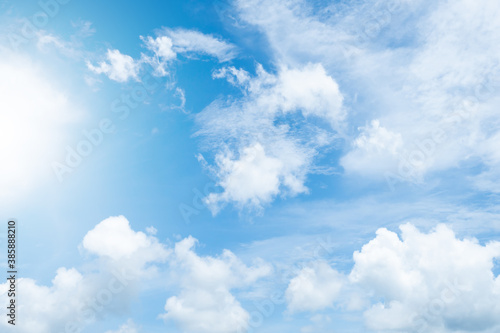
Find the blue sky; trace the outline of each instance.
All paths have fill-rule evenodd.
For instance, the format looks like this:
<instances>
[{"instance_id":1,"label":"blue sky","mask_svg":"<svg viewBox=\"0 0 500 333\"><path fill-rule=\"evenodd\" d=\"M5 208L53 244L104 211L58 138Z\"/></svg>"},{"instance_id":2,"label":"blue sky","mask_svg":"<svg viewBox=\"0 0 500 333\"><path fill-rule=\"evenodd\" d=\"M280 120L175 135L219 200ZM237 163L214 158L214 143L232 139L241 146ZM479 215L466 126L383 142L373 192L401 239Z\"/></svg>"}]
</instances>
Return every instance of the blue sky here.
<instances>
[{"instance_id":1,"label":"blue sky","mask_svg":"<svg viewBox=\"0 0 500 333\"><path fill-rule=\"evenodd\" d=\"M252 0L204 1L42 1L0 1L0 218L18 220L19 272L18 327L0 322L6 332L192 333L293 332L496 332L500 329L499 228L499 85L500 5L493 1L431 1L421 0L359 1ZM7 302L7 284L0 284L0 300Z\"/></svg>"}]
</instances>

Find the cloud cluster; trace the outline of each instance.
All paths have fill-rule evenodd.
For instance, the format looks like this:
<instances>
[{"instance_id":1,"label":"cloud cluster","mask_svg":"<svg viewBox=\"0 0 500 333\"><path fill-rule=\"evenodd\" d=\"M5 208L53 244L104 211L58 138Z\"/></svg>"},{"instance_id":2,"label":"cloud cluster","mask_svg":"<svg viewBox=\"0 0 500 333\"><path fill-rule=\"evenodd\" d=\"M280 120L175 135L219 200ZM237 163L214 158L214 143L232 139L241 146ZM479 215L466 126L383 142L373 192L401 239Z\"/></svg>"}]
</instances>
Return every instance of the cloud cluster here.
<instances>
[{"instance_id":1,"label":"cloud cluster","mask_svg":"<svg viewBox=\"0 0 500 333\"><path fill-rule=\"evenodd\" d=\"M16 329L20 332L45 333L61 332L71 332L82 329L89 324L112 313L122 313L126 311L132 297L139 289L139 278L145 281L156 276L156 264L164 262L169 254L169 250L159 244L156 238L132 230L128 221L122 216L109 218L101 222L84 237L82 249L87 252L97 256L97 261L92 263L90 270L80 271L75 268L59 268L50 286L39 285L35 280L28 278L21 278L17 280L18 290L23 290L18 299L19 313L23 313L23 319L16 323ZM0 284L0 299L6 304L7 297L8 283ZM0 325L8 325L5 320Z\"/></svg>"},{"instance_id":2,"label":"cloud cluster","mask_svg":"<svg viewBox=\"0 0 500 333\"><path fill-rule=\"evenodd\" d=\"M277 62L299 67L312 61L320 63L343 83L342 91L352 104L345 106L349 111L346 121L353 130L349 135L340 163L348 174L355 174L375 179L402 182L421 182L437 172L463 166L478 166L482 170L478 175L476 169L464 169L463 173L470 175L474 186L481 190L498 192L498 161L496 151L490 148L498 135L497 125L499 101L494 92L498 90L500 29L497 17L500 12L500 4L489 1L474 2L469 0L451 1L362 1L351 4L339 3L315 6L305 1L282 1L253 0L234 2L236 12L241 19L255 27L266 36Z\"/></svg>"},{"instance_id":3,"label":"cloud cluster","mask_svg":"<svg viewBox=\"0 0 500 333\"><path fill-rule=\"evenodd\" d=\"M307 174L311 171L313 160L318 148L331 144L341 129L345 114L342 105L343 97L335 80L325 72L324 68L318 64L309 64L299 69L283 67L275 74L268 73L258 64L255 77L241 68L227 67L215 72L214 78L225 78L232 84L241 89L243 96L238 99L230 98L216 100L195 117L199 127L196 135L202 137L207 149L215 153L214 164L211 169L223 189L223 193L211 193L206 200L214 213L225 203L234 203L240 207L260 208L271 201L279 194L292 195L308 192L305 183Z\"/></svg>"},{"instance_id":4,"label":"cloud cluster","mask_svg":"<svg viewBox=\"0 0 500 333\"><path fill-rule=\"evenodd\" d=\"M285 295L289 312L323 312L333 309L364 311L365 324L369 330L380 332L493 332L500 327L500 278L496 275L495 261L500 258L500 241L481 244L475 239L459 239L449 227L440 224L426 234L410 224L400 225L401 236L384 228L378 230L375 237L353 255L354 265L349 274L340 273L324 261L318 260L299 270L289 282ZM19 312L25 315L16 328L21 332L65 332L81 328L112 313L124 313L132 297L140 290L138 280L165 279L165 274L158 274L162 263L168 262L170 283L175 287L174 295L167 297L161 318L175 322L183 332L242 332L249 327L250 315L237 298L235 292L258 289L262 278L272 275L272 266L258 259L251 266L244 264L232 251L224 250L220 256L202 256L193 251L198 240L188 237L176 243L172 250L161 244L153 235L153 228L149 234L132 230L128 221L121 216L107 218L87 233L82 242L82 250L97 257L84 271L73 268L59 268L50 286L39 285L34 279L24 278L18 279L18 288L24 292L19 296ZM116 332L137 332L138 328L131 320ZM8 283L0 284L0 300L7 299ZM318 325L327 328L329 320L326 313Z\"/></svg>"},{"instance_id":5,"label":"cloud cluster","mask_svg":"<svg viewBox=\"0 0 500 333\"><path fill-rule=\"evenodd\" d=\"M343 297L349 298L353 295L361 295L372 304L364 312L365 323L368 329L378 332L437 332L442 333L459 332L492 332L500 328L500 302L498 301L500 292L500 278L493 273L495 260L500 259L500 242L492 242L482 245L475 239L459 239L450 228L441 224L428 233L423 233L410 224L401 225L401 238L395 233L384 228L378 229L376 237L353 254L354 266L349 274L345 276L334 270L324 263L303 269L289 284L287 291L288 308L292 311L309 311L322 310L336 303L340 305L350 303L338 295L341 290L347 291ZM358 303L358 308L365 302Z\"/></svg>"},{"instance_id":6,"label":"cloud cluster","mask_svg":"<svg viewBox=\"0 0 500 333\"><path fill-rule=\"evenodd\" d=\"M230 289L248 287L253 285L258 279L268 275L271 271L270 266L258 261L254 266L248 267L237 258L232 252L225 250L220 257L200 257L193 250L197 239L189 237L175 244L173 268L182 278L180 285L181 290L179 295L168 298L165 305L166 313L161 316L167 320L174 320L184 332L214 333L218 332L222 333L243 332L247 326L250 316L231 293Z\"/></svg>"},{"instance_id":7,"label":"cloud cluster","mask_svg":"<svg viewBox=\"0 0 500 333\"><path fill-rule=\"evenodd\" d=\"M125 217L117 216L103 220L84 236L81 246L82 251L96 259L86 264L84 270L62 267L58 269L51 285L47 286L38 284L35 280L28 278L17 279L17 289L23 291L18 297L18 312L23 314L23 319L16 323L16 332L33 333L73 332L82 330L89 324L113 314L126 314L131 301L150 282L161 281L161 286L165 284L164 278L169 275L169 284L175 286L178 295L168 297L164 308L166 312L159 316L167 320L172 320L186 332L239 332L248 326L249 314L230 291L251 288L257 280L270 274L272 268L262 261L256 260L252 266L247 266L231 252L225 249L219 257L199 256L194 252L194 246L197 240L191 237L181 240L172 249L161 243L153 236L155 229L150 227L148 234L133 230ZM136 333L140 329L130 319L116 331L109 333ZM0 284L0 301L6 305L9 282ZM9 327L6 321L1 321L0 327ZM163 290L167 298L167 292Z\"/></svg>"},{"instance_id":8,"label":"cloud cluster","mask_svg":"<svg viewBox=\"0 0 500 333\"><path fill-rule=\"evenodd\" d=\"M411 224L401 226L401 240L396 234L385 229L378 230L376 238L365 245L361 251L354 254L355 265L349 277L352 282L360 285L385 301L374 304L365 314L368 327L374 330L414 331L419 332L435 331L444 332L467 331L484 331L499 327L500 304L498 298L500 291L500 279L492 273L495 258L500 258L500 243L494 241L482 246L476 239L457 239L454 233L444 225L438 225L435 230L427 234L421 233Z\"/></svg>"},{"instance_id":9,"label":"cloud cluster","mask_svg":"<svg viewBox=\"0 0 500 333\"><path fill-rule=\"evenodd\" d=\"M146 63L153 68L155 74L159 76L166 76L170 73L168 68L171 62L176 59L178 54L190 57L197 55L203 55L213 57L217 59L221 62L225 62L234 58L237 54L236 47L212 35L202 33L197 31L184 29L170 29L164 28L158 32L157 37L147 36L141 38L147 51L146 53L142 53L140 58L135 59L128 55L123 54L118 50L107 49L106 59L100 62L97 66L88 61L87 64L88 69L97 74L105 74L112 80L120 82L125 82L131 79L135 80L139 80L138 76L140 71Z\"/></svg>"}]
</instances>

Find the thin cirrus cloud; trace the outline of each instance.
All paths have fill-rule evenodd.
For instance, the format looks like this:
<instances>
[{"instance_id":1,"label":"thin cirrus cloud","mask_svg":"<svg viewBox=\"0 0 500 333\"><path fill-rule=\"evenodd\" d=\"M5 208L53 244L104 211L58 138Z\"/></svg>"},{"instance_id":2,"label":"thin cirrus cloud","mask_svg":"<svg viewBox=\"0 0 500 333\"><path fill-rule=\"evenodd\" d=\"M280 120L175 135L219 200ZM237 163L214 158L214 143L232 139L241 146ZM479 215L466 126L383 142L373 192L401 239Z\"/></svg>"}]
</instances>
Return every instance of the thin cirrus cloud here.
<instances>
[{"instance_id":1,"label":"thin cirrus cloud","mask_svg":"<svg viewBox=\"0 0 500 333\"><path fill-rule=\"evenodd\" d=\"M345 106L349 111L346 121L352 129L346 139L343 155L339 162L347 174L359 175L371 179L418 183L439 171L453 169L471 161L484 170L480 174L464 169L471 177L472 186L483 191L498 192L498 183L490 179L498 179L498 157L491 144L497 136L497 130L491 124L498 122L498 100L494 92L498 90L498 48L500 37L497 17L500 11L498 2L484 1L479 5L468 0L431 2L427 1L362 1L354 5L335 3L315 8L305 1L279 1L253 0L234 2L235 11L242 20L254 26L265 35L277 61L296 66L315 61L322 63L328 73L336 73L336 77L343 82L342 91L351 103ZM370 103L359 101L353 104L360 95ZM391 136L395 142L387 141Z\"/></svg>"},{"instance_id":2,"label":"thin cirrus cloud","mask_svg":"<svg viewBox=\"0 0 500 333\"><path fill-rule=\"evenodd\" d=\"M493 93L497 88L498 52L496 41L500 39L496 17L500 9L497 3L485 2L485 6L471 6L468 1L442 2L434 11L424 18L418 28L421 35L426 37L406 55L397 50L391 50L385 55L374 53L370 56L381 65L377 70L368 70L371 76L381 76L381 67L396 73L390 81L394 88L391 94L400 102L403 98L407 103L397 102L385 112L379 114L380 128L385 128L398 138L399 147L389 146L375 150L357 144L361 138L369 136L374 141L381 138L368 127L363 127L351 150L341 161L346 170L362 174L393 175L407 181L419 181L427 174L456 167L476 157L487 171L496 167L496 153L489 149L491 139L497 135L495 128L487 124L498 122L498 115L493 111L499 104ZM388 164L384 170L371 169L384 164ZM399 82L405 82L401 89L397 86ZM390 159L384 158L392 154Z\"/></svg>"},{"instance_id":3,"label":"thin cirrus cloud","mask_svg":"<svg viewBox=\"0 0 500 333\"><path fill-rule=\"evenodd\" d=\"M212 35L202 33L197 31L184 29L172 29L164 28L158 32L156 37L147 36L145 37L141 36L144 46L149 52L143 53L139 59L135 59L128 55L123 54L118 50L114 50L108 49L104 60L97 65L93 65L90 61L87 61L87 66L89 70L97 74L103 74L107 76L112 80L120 82L125 82L131 79L138 80L138 75L144 64L148 64L154 69L154 73L159 76L166 76L169 72L168 68L171 62L180 54L190 57L196 55L209 56L217 59L221 62L225 62L234 58L237 54L236 47Z\"/></svg>"},{"instance_id":4,"label":"thin cirrus cloud","mask_svg":"<svg viewBox=\"0 0 500 333\"><path fill-rule=\"evenodd\" d=\"M327 74L321 64L309 64L299 69L282 66L276 74L268 73L258 64L255 77L243 69L227 67L215 72L214 78L225 78L242 91L242 98L236 99L231 97L214 101L195 117L199 128L195 135L202 139L204 148L215 155L213 165L207 164L209 169L218 180L217 184L223 188L222 193L210 193L205 200L214 214L225 204L232 203L241 208L260 209L279 195L295 195L309 191L305 185L307 174L311 172L319 148L330 144L342 129L345 113L343 107L343 97L335 80ZM200 159L206 163L204 156L200 154Z\"/></svg>"}]
</instances>

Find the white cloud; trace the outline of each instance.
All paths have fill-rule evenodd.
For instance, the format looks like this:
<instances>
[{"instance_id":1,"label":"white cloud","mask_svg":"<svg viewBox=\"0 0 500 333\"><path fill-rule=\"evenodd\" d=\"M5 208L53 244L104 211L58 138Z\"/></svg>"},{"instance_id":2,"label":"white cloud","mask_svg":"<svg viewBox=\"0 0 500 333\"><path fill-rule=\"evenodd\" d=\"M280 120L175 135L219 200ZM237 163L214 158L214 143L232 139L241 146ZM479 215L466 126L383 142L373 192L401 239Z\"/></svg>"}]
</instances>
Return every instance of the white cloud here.
<instances>
[{"instance_id":1,"label":"white cloud","mask_svg":"<svg viewBox=\"0 0 500 333\"><path fill-rule=\"evenodd\" d=\"M267 155L262 145L259 143L243 148L238 158L233 158L232 154L217 154L216 159L217 175L220 180L218 184L224 188L224 193L210 193L206 199L207 203L216 211L219 202L234 202L241 207L247 205L254 207L259 207L265 203L271 202L273 198L285 188L291 196L308 191L304 185L305 175L304 169L307 165L307 157L302 155L292 146L286 147L287 142L283 142L283 150L277 151L271 156Z\"/></svg>"},{"instance_id":2,"label":"white cloud","mask_svg":"<svg viewBox=\"0 0 500 333\"><path fill-rule=\"evenodd\" d=\"M134 60L131 56L122 54L119 50L114 50L108 49L106 55L106 61L100 62L98 66L94 66L89 62L87 62L87 67L93 72L99 74L103 74L107 75L111 79L120 82L125 82L131 79L138 80L138 76L140 69L140 62Z\"/></svg>"},{"instance_id":3,"label":"white cloud","mask_svg":"<svg viewBox=\"0 0 500 333\"><path fill-rule=\"evenodd\" d=\"M141 36L141 38L144 42L147 49L153 52L152 56L142 54L142 60L150 64L155 70L155 73L160 76L164 76L168 75L167 67L172 60L176 59L177 55L175 51L172 48L173 44L171 39L167 36L161 36L154 38L150 36L145 37L145 38Z\"/></svg>"},{"instance_id":4,"label":"white cloud","mask_svg":"<svg viewBox=\"0 0 500 333\"><path fill-rule=\"evenodd\" d=\"M493 260L500 257L500 242L492 242L482 246L474 239L457 239L454 233L444 225L438 225L436 229L427 234L420 232L410 224L400 226L402 232L401 239L396 234L385 229L379 229L375 238L354 254L355 265L349 277L352 283L359 285L376 299L383 299L365 312L366 325L376 331L446 332L469 331L486 331L500 326L500 304L498 300L500 292L500 279L492 274Z\"/></svg>"},{"instance_id":5,"label":"white cloud","mask_svg":"<svg viewBox=\"0 0 500 333\"><path fill-rule=\"evenodd\" d=\"M483 245L473 238L459 239L447 225L440 224L427 233L422 232L409 223L400 226L401 236L384 228L377 229L375 238L364 245L360 251L354 251L354 266L347 276L336 271L324 262L318 261L302 269L291 280L285 295L290 312L309 311L321 311L334 306L345 314L364 309L364 319L367 330L377 332L432 332L441 333L464 332L496 332L500 327L500 278L494 267L495 263L500 257L500 242L493 241Z\"/></svg>"},{"instance_id":6,"label":"white cloud","mask_svg":"<svg viewBox=\"0 0 500 333\"><path fill-rule=\"evenodd\" d=\"M52 285L48 287L38 285L34 280L26 278L21 278L17 280L17 290L23 290L22 294L18 294L18 313L22 312L25 316L25 320L17 320L16 327L19 332L50 333L56 331L63 331L66 324L70 322L74 315L83 304L85 299L89 293L92 293L91 286L83 282L83 276L75 269L60 268L52 281ZM7 297L8 283L0 284L0 298L3 304L7 304ZM9 326L6 321L2 321L0 325L5 328ZM62 308L60 304L66 304Z\"/></svg>"},{"instance_id":7,"label":"white cloud","mask_svg":"<svg viewBox=\"0 0 500 333\"><path fill-rule=\"evenodd\" d=\"M111 330L105 332L108 333L138 333L139 331L138 327L135 324L130 318L126 323L120 326L118 330L111 331Z\"/></svg>"},{"instance_id":8,"label":"white cloud","mask_svg":"<svg viewBox=\"0 0 500 333\"><path fill-rule=\"evenodd\" d=\"M224 189L223 193L209 195L207 200L213 212L217 212L221 204L231 202L240 207L260 208L271 201L279 194L292 195L307 192L305 184L306 176L311 171L316 148L330 144L338 131L342 129L342 122L345 115L342 106L343 98L335 81L327 75L322 66L310 64L299 69L291 69L283 66L276 75L268 74L259 64L256 77L252 77L244 70L228 67L214 73L214 78L227 78L229 82L241 88L244 96L240 100L215 101L196 117L200 128L196 135L203 136L209 149L215 150L215 165L212 170L218 179L218 185ZM289 124L295 122L294 128Z\"/></svg>"},{"instance_id":9,"label":"white cloud","mask_svg":"<svg viewBox=\"0 0 500 333\"><path fill-rule=\"evenodd\" d=\"M85 270L80 271L74 268L59 268L50 286L39 285L35 280L28 278L18 278L16 287L23 292L18 293L18 313L23 313L23 319L16 322L16 332L25 333L48 333L80 330L97 319L101 319L111 313L125 313L131 300L145 281L150 281L156 268L155 264L164 261L169 252L161 246L156 238L131 230L128 221L122 217L113 217L103 221L87 234L84 239L84 248L98 256L97 260L87 263ZM7 294L9 282L0 284L0 302L7 304ZM121 328L120 333L135 332L130 324ZM6 328L10 326L6 321L1 321L0 327Z\"/></svg>"},{"instance_id":10,"label":"white cloud","mask_svg":"<svg viewBox=\"0 0 500 333\"><path fill-rule=\"evenodd\" d=\"M290 282L285 294L288 305L288 309L293 312L304 311L313 311L332 306L339 294L343 284L343 276L324 262L319 261L308 267L303 268Z\"/></svg>"},{"instance_id":11,"label":"white cloud","mask_svg":"<svg viewBox=\"0 0 500 333\"><path fill-rule=\"evenodd\" d=\"M161 34L170 38L172 45L172 49L177 53L190 53L203 54L215 57L221 62L229 61L235 57L237 53L235 46L209 34L204 34L195 30L179 29L163 29Z\"/></svg>"},{"instance_id":12,"label":"white cloud","mask_svg":"<svg viewBox=\"0 0 500 333\"><path fill-rule=\"evenodd\" d=\"M373 120L370 125L362 128L359 137L354 140L352 150L342 157L340 163L349 172L353 172L377 175L382 175L387 171L397 172L396 168L399 157L403 154L402 150L404 142L401 134L392 132L381 125L379 120ZM414 175L420 174L416 169ZM423 165L416 165L422 168ZM366 167L370 164L370 168Z\"/></svg>"},{"instance_id":13,"label":"white cloud","mask_svg":"<svg viewBox=\"0 0 500 333\"><path fill-rule=\"evenodd\" d=\"M276 62L296 67L311 62L320 63L344 83L342 90L351 105L346 105L351 111L345 121L353 128L362 128L361 132L351 133L342 163L347 172L370 177L385 178L389 172L405 181L420 182L428 175L474 162L485 169L484 174L471 178L477 188L489 191L499 191L494 185L497 174L498 163L493 161L493 152L481 150L498 131L494 124L498 122L498 109L500 102L494 93L498 88L500 31L497 17L500 12L500 6L497 2L464 0L456 1L362 1L351 4L341 3L314 6L308 1L285 1L252 0L235 2L237 15L266 36ZM399 147L394 155L393 147L382 148L369 142L362 147L358 146L364 138L376 139L375 133L364 126L373 119L380 121L379 136L383 128L391 133ZM425 144L432 149L422 148ZM437 134L440 140L433 140Z\"/></svg>"},{"instance_id":14,"label":"white cloud","mask_svg":"<svg viewBox=\"0 0 500 333\"><path fill-rule=\"evenodd\" d=\"M279 98L279 108L286 112L300 110L305 117L314 116L328 120L333 128L339 128L339 122L343 120L345 116L342 107L343 97L339 90L338 84L326 72L321 64L310 64L300 69L285 69L280 72L279 79L274 91L269 92Z\"/></svg>"},{"instance_id":15,"label":"white cloud","mask_svg":"<svg viewBox=\"0 0 500 333\"><path fill-rule=\"evenodd\" d=\"M135 59L128 55L123 54L118 50L114 50L108 49L106 55L106 61L102 61L96 67L87 60L87 65L88 69L97 74L105 74L111 79L120 82L125 82L130 79L139 80L138 75L144 64L149 64L154 70L156 76L167 76L171 73L168 68L177 57L178 53L189 57L193 55L205 55L217 58L219 62L225 62L235 58L237 54L235 46L209 34L204 34L198 31L183 29L171 29L165 28L160 31L156 37L146 36L147 37L139 36L144 43L143 47L149 51L141 54L140 59ZM40 45L53 44L60 49L66 50L67 48L60 40L46 34L39 42Z\"/></svg>"},{"instance_id":16,"label":"white cloud","mask_svg":"<svg viewBox=\"0 0 500 333\"><path fill-rule=\"evenodd\" d=\"M162 244L159 243L155 237L147 235L142 232L136 232L130 228L129 220L122 216L108 218L104 220L86 234L82 243L83 248L92 253L102 257L108 257L114 260L131 260L133 255L138 255L143 262L152 261L161 261L166 259L169 253Z\"/></svg>"},{"instance_id":17,"label":"white cloud","mask_svg":"<svg viewBox=\"0 0 500 333\"><path fill-rule=\"evenodd\" d=\"M215 332L221 333L240 332L248 325L249 315L231 293L230 289L250 287L257 279L270 274L270 266L258 261L254 266L249 267L244 264L231 252L225 249L220 257L200 257L193 250L196 240L191 236L175 244L175 259L172 264L182 290L179 295L168 298L165 305L165 313L161 317L167 320L174 320L184 332L210 333Z\"/></svg>"}]
</instances>

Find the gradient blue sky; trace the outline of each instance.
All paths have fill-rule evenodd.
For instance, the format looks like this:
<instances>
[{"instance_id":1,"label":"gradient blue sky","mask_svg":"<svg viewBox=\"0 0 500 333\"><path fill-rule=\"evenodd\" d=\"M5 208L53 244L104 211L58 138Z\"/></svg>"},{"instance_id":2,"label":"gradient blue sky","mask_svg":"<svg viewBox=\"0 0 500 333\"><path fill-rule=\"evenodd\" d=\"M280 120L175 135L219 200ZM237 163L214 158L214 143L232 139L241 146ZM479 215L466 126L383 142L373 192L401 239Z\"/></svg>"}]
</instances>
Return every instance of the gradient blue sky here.
<instances>
[{"instance_id":1,"label":"gradient blue sky","mask_svg":"<svg viewBox=\"0 0 500 333\"><path fill-rule=\"evenodd\" d=\"M430 1L424 0L352 1L256 0L212 1L0 1L0 219L16 218L19 224L19 319L15 330L2 320L2 332L70 332L75 322L81 332L125 333L154 332L218 333L245 332L497 332L500 328L500 257L498 200L500 173L499 139L500 5L494 1ZM113 272L124 268L136 277L87 319L83 311L92 300L107 294ZM92 149L68 173L68 153L81 147ZM6 300L6 283L0 286L0 300ZM85 133L92 133L97 143L91 144Z\"/></svg>"}]
</instances>

